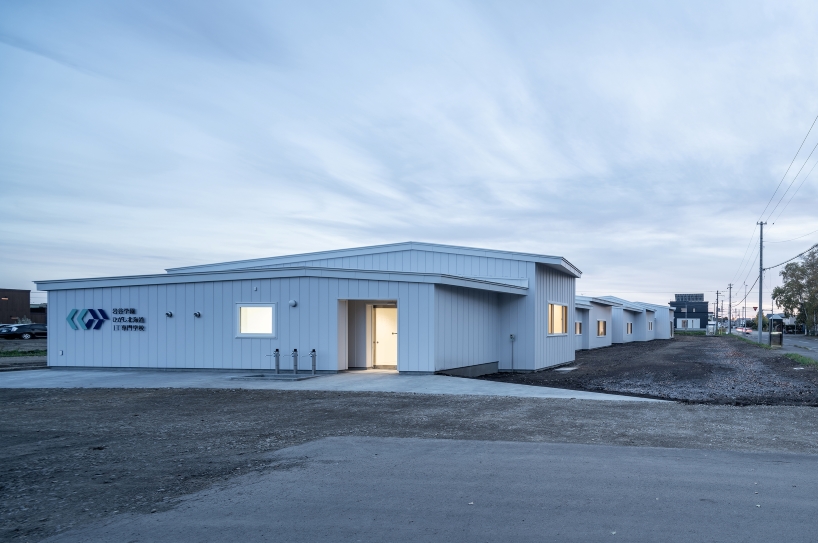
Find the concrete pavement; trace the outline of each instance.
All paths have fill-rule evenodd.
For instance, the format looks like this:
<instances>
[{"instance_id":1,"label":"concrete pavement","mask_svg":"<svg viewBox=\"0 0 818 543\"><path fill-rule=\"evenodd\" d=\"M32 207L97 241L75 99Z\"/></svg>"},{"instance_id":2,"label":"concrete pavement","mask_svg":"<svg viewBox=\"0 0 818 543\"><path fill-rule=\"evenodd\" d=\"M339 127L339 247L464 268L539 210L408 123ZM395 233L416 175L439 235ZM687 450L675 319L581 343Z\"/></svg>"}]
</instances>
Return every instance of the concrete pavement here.
<instances>
[{"instance_id":1,"label":"concrete pavement","mask_svg":"<svg viewBox=\"0 0 818 543\"><path fill-rule=\"evenodd\" d=\"M137 515L122 514L105 523L69 531L46 540L53 543L91 541L213 542L240 541L337 542L429 541L462 542L495 541L549 541L572 542L605 541L651 542L732 541L755 542L786 541L795 543L815 541L815 512L818 508L818 455L804 455L601 446L595 445L376 438L326 438L272 454L273 472L236 477L223 488L212 488L180 500L176 508L161 513Z\"/></svg>"},{"instance_id":2,"label":"concrete pavement","mask_svg":"<svg viewBox=\"0 0 818 543\"><path fill-rule=\"evenodd\" d=\"M248 389L392 392L428 394L503 396L534 398L552 398L615 401L658 401L643 398L478 380L440 375L401 375L394 371L378 370L356 371L322 375L304 381L278 381L253 378L249 376L271 373L265 370L242 372L197 370L185 371L137 370L118 369L114 370L51 369L0 373L0 388L215 388Z\"/></svg>"}]
</instances>

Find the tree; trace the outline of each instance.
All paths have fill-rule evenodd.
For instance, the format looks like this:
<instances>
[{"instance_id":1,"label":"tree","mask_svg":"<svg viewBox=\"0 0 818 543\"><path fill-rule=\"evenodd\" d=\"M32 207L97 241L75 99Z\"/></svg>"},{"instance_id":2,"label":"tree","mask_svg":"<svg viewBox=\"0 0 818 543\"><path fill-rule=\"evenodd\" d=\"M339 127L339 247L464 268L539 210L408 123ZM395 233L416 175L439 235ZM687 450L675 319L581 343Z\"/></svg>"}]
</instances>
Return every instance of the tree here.
<instances>
[{"instance_id":1,"label":"tree","mask_svg":"<svg viewBox=\"0 0 818 543\"><path fill-rule=\"evenodd\" d=\"M798 323L802 323L815 334L816 324L816 316L818 316L818 247L815 247L801 258L801 262L788 263L780 273L783 281L782 286L773 288L772 297L776 304L784 309L785 314L788 318L796 314Z\"/></svg>"}]
</instances>

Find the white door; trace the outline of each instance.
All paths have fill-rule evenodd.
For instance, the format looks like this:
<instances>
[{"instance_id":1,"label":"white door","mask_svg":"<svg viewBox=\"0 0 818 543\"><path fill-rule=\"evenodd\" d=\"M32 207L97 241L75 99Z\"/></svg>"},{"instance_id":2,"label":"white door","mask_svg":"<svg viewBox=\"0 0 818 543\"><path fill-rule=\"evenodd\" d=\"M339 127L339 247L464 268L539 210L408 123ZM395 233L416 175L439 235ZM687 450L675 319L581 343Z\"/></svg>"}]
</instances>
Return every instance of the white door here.
<instances>
[{"instance_id":1,"label":"white door","mask_svg":"<svg viewBox=\"0 0 818 543\"><path fill-rule=\"evenodd\" d=\"M377 307L374 309L375 317L375 356L374 364L377 366L397 366L398 329L397 326L397 308L385 308Z\"/></svg>"}]
</instances>

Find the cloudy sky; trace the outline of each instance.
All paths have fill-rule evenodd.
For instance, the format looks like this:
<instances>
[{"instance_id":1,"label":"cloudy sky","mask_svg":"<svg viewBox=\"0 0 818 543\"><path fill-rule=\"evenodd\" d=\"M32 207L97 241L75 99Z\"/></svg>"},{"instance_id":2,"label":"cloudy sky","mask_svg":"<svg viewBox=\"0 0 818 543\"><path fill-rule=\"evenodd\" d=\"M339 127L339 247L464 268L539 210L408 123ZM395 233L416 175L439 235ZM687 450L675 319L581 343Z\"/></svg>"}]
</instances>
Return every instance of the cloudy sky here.
<instances>
[{"instance_id":1,"label":"cloudy sky","mask_svg":"<svg viewBox=\"0 0 818 543\"><path fill-rule=\"evenodd\" d=\"M806 160L818 139L818 124L784 176L818 112L818 3L756 2L447 2L351 2L59 1L5 0L0 9L0 287L33 288L32 280L159 272L168 267L412 240L563 255L584 272L577 292L666 303L673 292L706 292L710 300L730 282L752 284L757 274L757 219L770 217L765 252L765 265L786 260L818 240L818 215L818 173L807 176L818 155ZM777 275L768 271L765 288Z\"/></svg>"}]
</instances>

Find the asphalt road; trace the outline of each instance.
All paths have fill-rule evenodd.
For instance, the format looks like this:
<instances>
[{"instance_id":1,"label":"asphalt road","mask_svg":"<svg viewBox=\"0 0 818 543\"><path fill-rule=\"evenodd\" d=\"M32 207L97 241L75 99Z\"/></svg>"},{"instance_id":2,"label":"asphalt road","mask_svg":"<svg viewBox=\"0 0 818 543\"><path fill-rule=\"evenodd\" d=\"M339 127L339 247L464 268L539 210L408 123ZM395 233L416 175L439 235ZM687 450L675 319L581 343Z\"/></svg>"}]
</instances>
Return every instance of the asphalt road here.
<instances>
[{"instance_id":1,"label":"asphalt road","mask_svg":"<svg viewBox=\"0 0 818 543\"><path fill-rule=\"evenodd\" d=\"M593 445L349 437L320 439L269 455L278 468L265 474L240 477L219 488L211 488L183 499L175 509L148 515L119 515L104 524L93 525L47 539L53 542L203 542L239 541L338 542L428 541L465 542L492 541L626 541L633 542L680 541L815 542L815 512L818 507L818 456L806 455L601 446Z\"/></svg>"},{"instance_id":2,"label":"asphalt road","mask_svg":"<svg viewBox=\"0 0 818 543\"><path fill-rule=\"evenodd\" d=\"M785 334L783 340L783 344L782 352L788 353L789 352L798 354L818 360L818 337L812 336L807 336L796 334ZM739 332L733 332L738 335L757 342L758 335L756 331L746 334ZM768 332L762 332L762 340L765 344L769 341Z\"/></svg>"}]
</instances>

